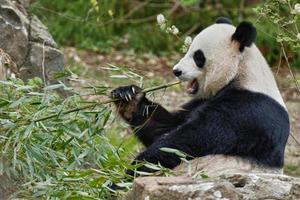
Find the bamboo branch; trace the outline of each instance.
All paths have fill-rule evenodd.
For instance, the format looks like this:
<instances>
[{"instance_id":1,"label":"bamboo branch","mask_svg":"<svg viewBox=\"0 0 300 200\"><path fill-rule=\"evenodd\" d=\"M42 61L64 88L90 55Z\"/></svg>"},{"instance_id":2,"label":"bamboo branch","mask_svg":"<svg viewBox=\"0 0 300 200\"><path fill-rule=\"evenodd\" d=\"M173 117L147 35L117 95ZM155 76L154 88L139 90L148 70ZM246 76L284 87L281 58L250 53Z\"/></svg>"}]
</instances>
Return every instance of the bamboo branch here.
<instances>
[{"instance_id":1,"label":"bamboo branch","mask_svg":"<svg viewBox=\"0 0 300 200\"><path fill-rule=\"evenodd\" d=\"M181 83L180 81L176 81L176 82L169 83L164 85L158 86L153 87L142 90L142 92L147 93L158 90L167 88Z\"/></svg>"},{"instance_id":2,"label":"bamboo branch","mask_svg":"<svg viewBox=\"0 0 300 200\"><path fill-rule=\"evenodd\" d=\"M40 118L36 119L32 121L30 121L34 123L38 122L43 121L57 117L62 114L64 115L67 114L80 111L81 110L89 109L90 108L100 105L108 104L119 100L117 99L109 99L101 102L93 103L93 104L67 110L63 112L55 114ZM162 89L163 89L176 85L180 83L180 81L176 81L176 82L169 83L164 85L152 87L150 88L143 89L142 92L147 93Z\"/></svg>"}]
</instances>

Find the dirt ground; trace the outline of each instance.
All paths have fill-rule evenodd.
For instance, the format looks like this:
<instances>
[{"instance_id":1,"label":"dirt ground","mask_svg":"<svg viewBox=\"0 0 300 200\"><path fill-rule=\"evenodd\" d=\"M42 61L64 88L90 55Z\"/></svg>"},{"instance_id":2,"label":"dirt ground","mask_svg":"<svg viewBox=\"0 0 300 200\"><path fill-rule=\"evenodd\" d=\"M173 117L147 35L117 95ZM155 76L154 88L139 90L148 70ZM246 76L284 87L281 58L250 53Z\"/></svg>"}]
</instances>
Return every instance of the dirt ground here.
<instances>
[{"instance_id":1,"label":"dirt ground","mask_svg":"<svg viewBox=\"0 0 300 200\"><path fill-rule=\"evenodd\" d=\"M126 67L143 76L145 80L160 79L166 81L174 81L175 79L172 73L172 66L180 59L180 55L158 57L150 54L146 54L137 56L134 52L114 52L108 55L104 55L92 52L78 51L73 48L65 48L64 51L67 65L72 69L78 70L79 74L76 84L85 85L89 83L95 84L96 83L117 86L119 83L111 83L109 77L110 73L102 68L111 64L122 67ZM300 176L300 94L297 90L294 82L289 70L285 67L277 68L273 67L273 71L279 87L288 109L291 123L291 135L289 138L286 150L285 161L285 173L294 176ZM167 108L172 109L187 101L190 98L184 93L181 88L175 90L173 89L155 93L155 101L159 102ZM300 71L294 71L294 75L300 80Z\"/></svg>"}]
</instances>

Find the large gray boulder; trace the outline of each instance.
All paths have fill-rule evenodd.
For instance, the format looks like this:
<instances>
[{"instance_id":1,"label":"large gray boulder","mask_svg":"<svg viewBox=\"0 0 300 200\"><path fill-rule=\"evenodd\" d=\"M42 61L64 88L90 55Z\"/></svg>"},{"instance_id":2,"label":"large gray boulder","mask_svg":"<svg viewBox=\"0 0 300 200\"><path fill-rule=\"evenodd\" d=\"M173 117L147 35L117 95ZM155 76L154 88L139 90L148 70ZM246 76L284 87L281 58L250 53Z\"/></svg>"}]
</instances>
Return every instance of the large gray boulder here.
<instances>
[{"instance_id":1,"label":"large gray boulder","mask_svg":"<svg viewBox=\"0 0 300 200\"><path fill-rule=\"evenodd\" d=\"M246 200L263 200L267 199L286 200L300 200L300 179L283 175L258 173L258 174L246 174L227 174L219 177L203 179L197 179L189 177L142 177L135 180L132 190L127 193L123 196L123 200L169 200L173 199L184 200L237 200L241 199Z\"/></svg>"},{"instance_id":2,"label":"large gray boulder","mask_svg":"<svg viewBox=\"0 0 300 200\"><path fill-rule=\"evenodd\" d=\"M121 198L124 200L167 200L171 199L190 200L229 200L246 199L244 200L269 199L284 200L293 199L297 200L300 199L300 178L296 178L288 176L282 174L282 170L262 167L250 162L237 157L217 155L215 156L208 156L195 159L188 163L184 163L175 169L172 177L162 177L158 176L148 177L142 177L135 179L132 190L128 192Z\"/></svg>"},{"instance_id":3,"label":"large gray boulder","mask_svg":"<svg viewBox=\"0 0 300 200\"><path fill-rule=\"evenodd\" d=\"M57 49L57 45L45 26L41 23L37 17L29 15L23 5L14 1L4 0L0 0L0 48L11 57L12 61L16 64L20 74L20 78L27 79L35 76L39 76L43 78L47 81L51 80L51 74L54 72L63 70L64 60L62 52Z\"/></svg>"}]
</instances>

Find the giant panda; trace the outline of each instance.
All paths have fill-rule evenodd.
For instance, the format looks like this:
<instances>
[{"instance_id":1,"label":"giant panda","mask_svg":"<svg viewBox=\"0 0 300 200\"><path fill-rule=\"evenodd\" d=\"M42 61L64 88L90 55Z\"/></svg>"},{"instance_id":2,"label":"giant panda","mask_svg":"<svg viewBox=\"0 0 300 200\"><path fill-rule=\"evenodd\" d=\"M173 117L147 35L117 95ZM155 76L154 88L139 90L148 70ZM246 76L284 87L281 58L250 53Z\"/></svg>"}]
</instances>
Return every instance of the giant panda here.
<instances>
[{"instance_id":1,"label":"giant panda","mask_svg":"<svg viewBox=\"0 0 300 200\"><path fill-rule=\"evenodd\" d=\"M180 110L173 112L168 111L160 105L149 100L138 86L132 85L116 88L111 93L111 97L117 100L115 104L119 113L127 123L131 126L139 140L145 145L146 149L135 158L133 163L144 161L156 164L160 163L164 167L172 169L182 162L176 154L160 151L164 147L180 150L188 155L190 159L210 155L223 155L236 156L264 167L279 169L283 167L285 146L289 135L289 119L287 110L271 71L264 57L254 43L257 35L255 27L250 22L241 22L236 28L225 18L220 18L215 23L201 31L194 39L186 54L173 68L174 75L179 79L187 83L187 92L194 98L183 105ZM137 170L150 172L154 170L141 165ZM128 170L128 174L133 175L134 171Z\"/></svg>"}]
</instances>

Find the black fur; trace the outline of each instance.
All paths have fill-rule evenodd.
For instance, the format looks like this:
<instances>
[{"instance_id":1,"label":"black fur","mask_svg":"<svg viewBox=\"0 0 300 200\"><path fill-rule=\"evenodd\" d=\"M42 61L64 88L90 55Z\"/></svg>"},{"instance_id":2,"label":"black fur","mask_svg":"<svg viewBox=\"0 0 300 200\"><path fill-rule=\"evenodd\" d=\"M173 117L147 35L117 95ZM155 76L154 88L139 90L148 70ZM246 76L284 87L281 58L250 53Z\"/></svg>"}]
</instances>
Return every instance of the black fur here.
<instances>
[{"instance_id":1,"label":"black fur","mask_svg":"<svg viewBox=\"0 0 300 200\"><path fill-rule=\"evenodd\" d=\"M199 68L202 68L204 66L206 59L203 52L199 49L200 50L195 51L193 55L193 57L194 61Z\"/></svg>"},{"instance_id":2,"label":"black fur","mask_svg":"<svg viewBox=\"0 0 300 200\"><path fill-rule=\"evenodd\" d=\"M145 98L140 100L137 111L129 122L135 131L137 136L146 147L146 150L138 155L134 162L143 161L147 161L155 164L159 163L163 166L169 168L173 168L180 164L180 159L174 154L161 151L160 148L165 147L177 149L194 157L199 157L214 154L221 154L239 156L255 162L262 165L272 167L282 167L284 160L284 152L289 133L289 119L286 110L277 102L271 98L263 94L240 89L236 86L234 81L208 100L195 99L184 105L182 111L171 113L158 104L152 102ZM146 171L154 171L144 166L137 170ZM127 171L127 173L132 175L134 171ZM147 106L149 111L145 112Z\"/></svg>"},{"instance_id":3,"label":"black fur","mask_svg":"<svg viewBox=\"0 0 300 200\"><path fill-rule=\"evenodd\" d=\"M245 47L249 47L255 42L257 34L256 29L251 23L247 22L241 22L236 29L235 33L232 36L232 40L238 41L240 45L239 49L241 53L243 51Z\"/></svg>"},{"instance_id":4,"label":"black fur","mask_svg":"<svg viewBox=\"0 0 300 200\"><path fill-rule=\"evenodd\" d=\"M218 19L217 17L216 23L219 24L232 24L231 20L229 18L225 17L219 17Z\"/></svg>"}]
</instances>

